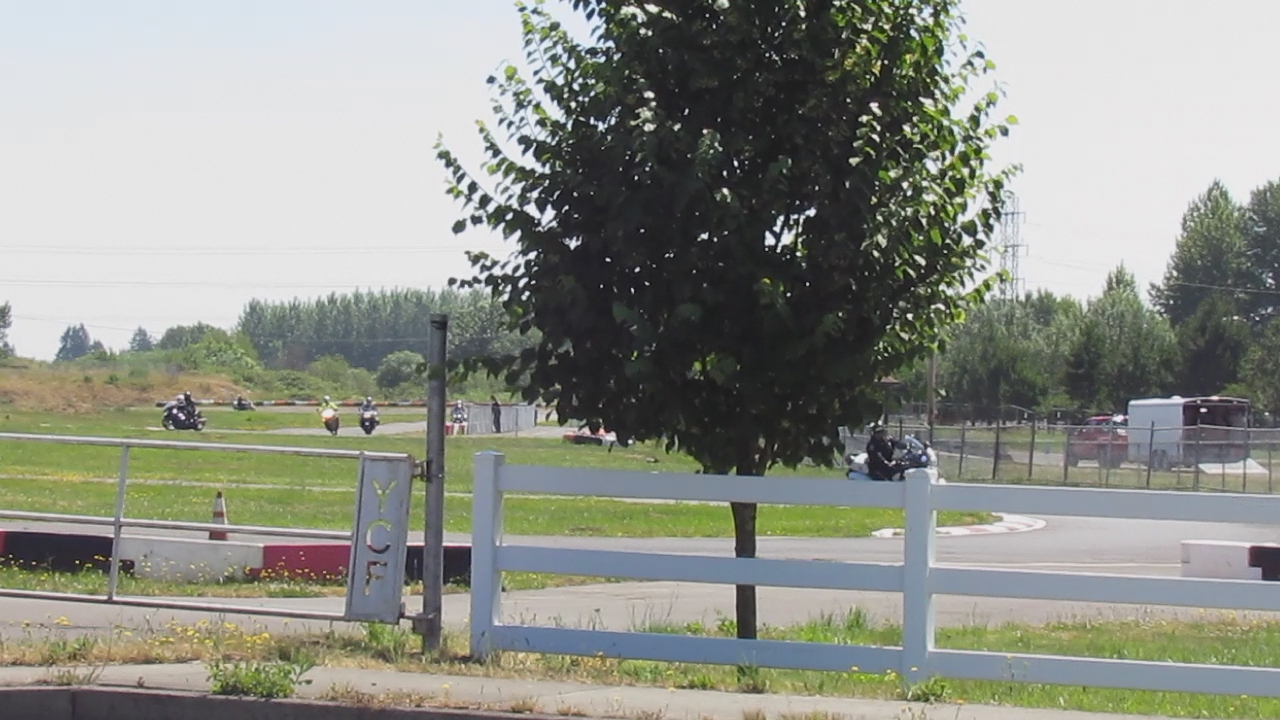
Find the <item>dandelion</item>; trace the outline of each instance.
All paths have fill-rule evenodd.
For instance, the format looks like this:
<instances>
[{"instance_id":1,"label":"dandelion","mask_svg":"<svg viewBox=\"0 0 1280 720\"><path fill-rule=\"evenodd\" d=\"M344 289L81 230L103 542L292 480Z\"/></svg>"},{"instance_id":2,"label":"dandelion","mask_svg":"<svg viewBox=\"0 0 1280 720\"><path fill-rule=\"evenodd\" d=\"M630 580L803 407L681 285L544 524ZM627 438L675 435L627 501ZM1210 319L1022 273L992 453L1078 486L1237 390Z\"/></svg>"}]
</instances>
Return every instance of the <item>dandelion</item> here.
<instances>
[{"instance_id":1,"label":"dandelion","mask_svg":"<svg viewBox=\"0 0 1280 720\"><path fill-rule=\"evenodd\" d=\"M70 620L65 616L60 616L54 621L57 625L66 627L71 625Z\"/></svg>"}]
</instances>

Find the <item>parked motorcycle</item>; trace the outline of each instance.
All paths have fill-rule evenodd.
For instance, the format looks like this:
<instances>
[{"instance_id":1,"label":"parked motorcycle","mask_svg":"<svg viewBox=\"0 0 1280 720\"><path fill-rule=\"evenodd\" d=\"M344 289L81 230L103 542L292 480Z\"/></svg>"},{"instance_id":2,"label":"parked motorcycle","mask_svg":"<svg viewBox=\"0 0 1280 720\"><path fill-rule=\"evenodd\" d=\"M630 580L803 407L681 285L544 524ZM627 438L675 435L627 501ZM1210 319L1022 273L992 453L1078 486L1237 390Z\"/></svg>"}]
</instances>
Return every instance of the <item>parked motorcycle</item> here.
<instances>
[{"instance_id":1,"label":"parked motorcycle","mask_svg":"<svg viewBox=\"0 0 1280 720\"><path fill-rule=\"evenodd\" d=\"M371 435L374 430L380 423L378 412L375 410L365 410L361 412L360 422L360 426L366 435Z\"/></svg>"},{"instance_id":2,"label":"parked motorcycle","mask_svg":"<svg viewBox=\"0 0 1280 720\"><path fill-rule=\"evenodd\" d=\"M337 411L331 408L327 408L321 412L321 416L324 426L333 436L337 436L340 425L340 420Z\"/></svg>"},{"instance_id":3,"label":"parked motorcycle","mask_svg":"<svg viewBox=\"0 0 1280 720\"><path fill-rule=\"evenodd\" d=\"M197 408L191 415L179 402L169 402L164 407L162 414L162 426L167 430L191 430L200 431L204 429L206 420Z\"/></svg>"}]
</instances>

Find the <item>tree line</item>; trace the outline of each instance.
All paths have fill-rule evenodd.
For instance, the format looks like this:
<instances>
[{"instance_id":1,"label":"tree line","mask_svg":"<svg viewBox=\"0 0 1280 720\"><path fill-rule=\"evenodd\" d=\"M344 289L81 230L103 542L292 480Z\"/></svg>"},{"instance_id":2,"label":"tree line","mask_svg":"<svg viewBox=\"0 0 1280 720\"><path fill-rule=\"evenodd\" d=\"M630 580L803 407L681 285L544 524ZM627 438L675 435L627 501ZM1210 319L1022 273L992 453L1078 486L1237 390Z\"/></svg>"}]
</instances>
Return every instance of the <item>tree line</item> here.
<instances>
[{"instance_id":1,"label":"tree line","mask_svg":"<svg viewBox=\"0 0 1280 720\"><path fill-rule=\"evenodd\" d=\"M1280 412L1280 183L1270 182L1254 190L1246 203L1237 202L1220 182L1214 182L1184 213L1179 236L1162 281L1149 287L1145 303L1132 275L1122 266L1111 271L1100 294L1085 301L1042 291L1011 299L995 299L977 308L948 334L937 361L937 385L941 399L977 420L993 420L1002 406L1016 406L1042 413L1065 410L1077 415L1123 411L1131 398L1167 395L1199 396L1219 394L1248 397L1261 411ZM920 362L903 373L908 397L925 398L926 366Z\"/></svg>"}]
</instances>

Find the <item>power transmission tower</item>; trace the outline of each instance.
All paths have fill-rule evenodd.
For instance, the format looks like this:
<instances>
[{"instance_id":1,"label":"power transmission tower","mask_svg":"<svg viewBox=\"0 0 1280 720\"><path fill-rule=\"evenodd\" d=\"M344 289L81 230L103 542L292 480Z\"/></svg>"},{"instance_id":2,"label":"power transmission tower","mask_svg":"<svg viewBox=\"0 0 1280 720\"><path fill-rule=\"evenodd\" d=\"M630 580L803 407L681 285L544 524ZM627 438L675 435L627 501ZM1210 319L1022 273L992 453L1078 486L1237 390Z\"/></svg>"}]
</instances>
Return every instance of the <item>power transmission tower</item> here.
<instances>
[{"instance_id":1,"label":"power transmission tower","mask_svg":"<svg viewBox=\"0 0 1280 720\"><path fill-rule=\"evenodd\" d=\"M998 290L999 296L1004 299L1015 299L1021 296L1025 288L1023 279L1020 273L1019 258L1026 246L1022 242L1020 228L1026 214L1020 210L1020 204L1016 195L1011 192L1006 192L1004 200L1004 209L995 249L999 257L999 269L1005 274Z\"/></svg>"}]
</instances>

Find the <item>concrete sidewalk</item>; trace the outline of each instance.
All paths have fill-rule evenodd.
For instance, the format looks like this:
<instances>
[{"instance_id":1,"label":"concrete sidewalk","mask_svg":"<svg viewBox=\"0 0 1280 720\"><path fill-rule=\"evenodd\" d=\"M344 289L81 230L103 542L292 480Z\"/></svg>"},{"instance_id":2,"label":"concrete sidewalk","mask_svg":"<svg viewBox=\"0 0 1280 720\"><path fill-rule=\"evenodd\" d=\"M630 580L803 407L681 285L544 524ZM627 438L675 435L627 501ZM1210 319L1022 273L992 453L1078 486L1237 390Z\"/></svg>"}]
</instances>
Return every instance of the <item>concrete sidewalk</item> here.
<instances>
[{"instance_id":1,"label":"concrete sidewalk","mask_svg":"<svg viewBox=\"0 0 1280 720\"><path fill-rule=\"evenodd\" d=\"M333 688L372 694L407 693L428 699L423 706L469 706L496 711L536 712L551 715L582 715L594 718L616 718L690 720L742 720L750 714L761 713L770 720L786 716L827 713L851 720L1100 720L1160 720L1153 716L1125 715L981 705L927 705L894 701L770 694L751 694L645 687L613 687L564 682L480 677L429 675L357 669L315 668L304 677L312 682L298 690L301 698L317 698ZM195 663L178 665L117 666L104 668L94 684L101 686L207 693L209 686L206 667ZM0 668L0 686L28 686L47 680L51 671L44 668Z\"/></svg>"}]
</instances>

